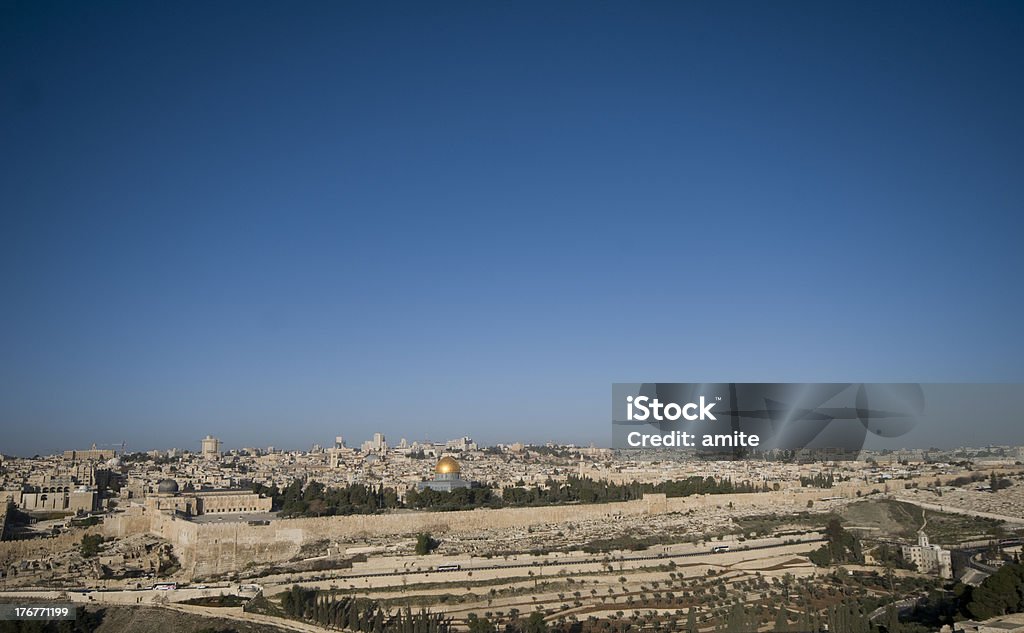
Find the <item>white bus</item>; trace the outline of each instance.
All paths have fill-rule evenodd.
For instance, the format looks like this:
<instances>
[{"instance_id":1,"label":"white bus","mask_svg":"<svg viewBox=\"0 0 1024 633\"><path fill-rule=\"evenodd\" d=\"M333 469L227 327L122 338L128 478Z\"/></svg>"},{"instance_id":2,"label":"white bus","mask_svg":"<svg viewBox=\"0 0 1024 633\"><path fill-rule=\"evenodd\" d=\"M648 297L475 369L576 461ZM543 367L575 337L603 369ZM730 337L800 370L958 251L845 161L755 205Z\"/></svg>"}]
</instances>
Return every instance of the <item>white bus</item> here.
<instances>
[{"instance_id":1,"label":"white bus","mask_svg":"<svg viewBox=\"0 0 1024 633\"><path fill-rule=\"evenodd\" d=\"M435 570L441 572L452 571L457 571L461 569L461 566L456 564L449 564L445 565L438 565Z\"/></svg>"}]
</instances>

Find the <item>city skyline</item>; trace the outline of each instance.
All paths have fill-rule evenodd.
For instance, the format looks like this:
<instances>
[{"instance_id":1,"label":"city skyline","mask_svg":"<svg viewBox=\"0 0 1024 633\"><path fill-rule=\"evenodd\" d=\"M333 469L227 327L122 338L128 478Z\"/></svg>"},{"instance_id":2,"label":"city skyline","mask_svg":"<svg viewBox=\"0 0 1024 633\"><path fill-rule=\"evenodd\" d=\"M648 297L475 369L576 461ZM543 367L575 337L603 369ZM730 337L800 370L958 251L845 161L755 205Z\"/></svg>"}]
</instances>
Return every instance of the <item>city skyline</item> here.
<instances>
[{"instance_id":1,"label":"city skyline","mask_svg":"<svg viewBox=\"0 0 1024 633\"><path fill-rule=\"evenodd\" d=\"M150 444L134 445L126 440L122 442L100 443L96 442L63 446L49 450L25 453L0 452L0 455L18 458L26 458L51 456L75 450L113 450L118 456L135 453L168 453L174 451L203 454L203 440L211 438L218 440L220 454L229 454L248 450L311 453L318 447L325 452L333 446L332 438L315 439L305 443L259 443L239 441L226 441L212 433L191 442L160 446ZM545 446L605 449L616 450L611 447L611 442L557 442L552 440L532 441L515 440L507 441L479 441L469 435L440 438L418 437L401 437L386 440L387 450L401 449L403 439L407 448L418 447L452 451L451 443L468 437L481 447L513 446L517 444L525 446ZM891 438L880 438L871 436L862 450L870 453L908 451L947 451L959 449L979 449L1024 446L1024 441L1003 440L999 441L950 444L896 442ZM372 435L362 439L352 436L355 441L346 448L368 453L364 446L372 440ZM673 449L660 449L671 454ZM641 452L651 452L651 448Z\"/></svg>"}]
</instances>

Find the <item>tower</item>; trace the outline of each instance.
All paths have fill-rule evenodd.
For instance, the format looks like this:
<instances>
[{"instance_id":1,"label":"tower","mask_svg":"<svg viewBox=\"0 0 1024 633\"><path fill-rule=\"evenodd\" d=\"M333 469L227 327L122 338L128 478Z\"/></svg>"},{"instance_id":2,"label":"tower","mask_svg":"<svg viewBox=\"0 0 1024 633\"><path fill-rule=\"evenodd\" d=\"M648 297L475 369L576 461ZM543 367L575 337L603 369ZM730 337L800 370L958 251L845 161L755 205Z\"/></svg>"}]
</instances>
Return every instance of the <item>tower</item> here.
<instances>
[{"instance_id":1,"label":"tower","mask_svg":"<svg viewBox=\"0 0 1024 633\"><path fill-rule=\"evenodd\" d=\"M211 435L208 435L201 440L201 452L204 459L210 459L214 460L219 459L220 453L221 441Z\"/></svg>"}]
</instances>

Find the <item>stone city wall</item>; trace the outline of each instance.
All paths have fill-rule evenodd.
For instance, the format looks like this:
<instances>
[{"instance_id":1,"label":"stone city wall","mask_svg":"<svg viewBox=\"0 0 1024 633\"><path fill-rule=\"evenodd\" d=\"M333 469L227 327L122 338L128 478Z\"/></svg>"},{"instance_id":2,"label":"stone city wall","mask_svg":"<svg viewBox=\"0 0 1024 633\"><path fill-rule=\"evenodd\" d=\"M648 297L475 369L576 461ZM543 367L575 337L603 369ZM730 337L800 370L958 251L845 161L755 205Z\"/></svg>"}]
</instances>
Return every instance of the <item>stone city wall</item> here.
<instances>
[{"instance_id":1,"label":"stone city wall","mask_svg":"<svg viewBox=\"0 0 1024 633\"><path fill-rule=\"evenodd\" d=\"M66 532L54 537L19 540L12 540L0 542L0 567L6 568L26 560L45 560L63 552L76 549L80 546L82 539L85 534L101 533L99 527L91 527L81 531Z\"/></svg>"},{"instance_id":2,"label":"stone city wall","mask_svg":"<svg viewBox=\"0 0 1024 633\"><path fill-rule=\"evenodd\" d=\"M135 534L150 532L153 526L154 515L145 511L140 507L136 506L128 508L125 512L119 512L112 516L105 518L101 525L103 536L109 538L121 538Z\"/></svg>"},{"instance_id":3,"label":"stone city wall","mask_svg":"<svg viewBox=\"0 0 1024 633\"><path fill-rule=\"evenodd\" d=\"M361 515L273 520L263 525L251 525L243 522L197 523L151 510L135 515L107 519L104 532L111 535L122 535L136 531L147 531L170 541L186 573L194 579L243 570L247 565L281 562L299 558L303 547L327 541L339 546L356 543L370 536L400 536L428 532L434 534L472 533L488 529L522 528L534 525L686 511L708 507L759 508L767 512L800 510L828 498L855 498L857 490L863 494L882 489L882 485L864 486L843 485L832 489L796 489L776 492L710 495L669 498L662 494L647 495L641 500L617 503L474 510L450 512L399 512L381 515ZM891 482L890 489L902 489L901 482Z\"/></svg>"},{"instance_id":4,"label":"stone city wall","mask_svg":"<svg viewBox=\"0 0 1024 633\"><path fill-rule=\"evenodd\" d=\"M487 529L521 528L534 525L684 511L706 506L737 507L763 506L766 511L778 509L783 496L789 504L796 503L803 507L808 499L823 498L823 490L809 492L718 495L666 499L664 495L648 495L642 500L616 503L526 508L485 509L451 512L411 512L380 515L362 515L274 520L267 525L251 525L239 522L197 524L163 515L153 521L152 531L173 542L183 568L191 577L200 578L242 570L249 564L281 562L298 558L303 547L327 540L337 545L358 542L369 536L401 536L427 532L438 535L476 532Z\"/></svg>"}]
</instances>

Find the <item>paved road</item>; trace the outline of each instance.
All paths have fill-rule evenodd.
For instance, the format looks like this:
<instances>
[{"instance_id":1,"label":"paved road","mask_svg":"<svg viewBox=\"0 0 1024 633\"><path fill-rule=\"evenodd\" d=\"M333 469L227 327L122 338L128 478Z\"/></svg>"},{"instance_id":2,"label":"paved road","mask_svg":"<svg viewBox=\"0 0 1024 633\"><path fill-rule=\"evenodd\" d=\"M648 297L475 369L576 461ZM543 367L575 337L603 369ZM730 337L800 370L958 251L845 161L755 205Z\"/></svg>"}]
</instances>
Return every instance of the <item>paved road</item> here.
<instances>
[{"instance_id":1,"label":"paved road","mask_svg":"<svg viewBox=\"0 0 1024 633\"><path fill-rule=\"evenodd\" d=\"M897 602L891 603L897 610L897 612L902 612L911 608L920 601L925 599L924 595L919 597L915 597L903 599ZM874 610L868 616L868 620L872 621L885 613L889 605L885 605Z\"/></svg>"}]
</instances>

